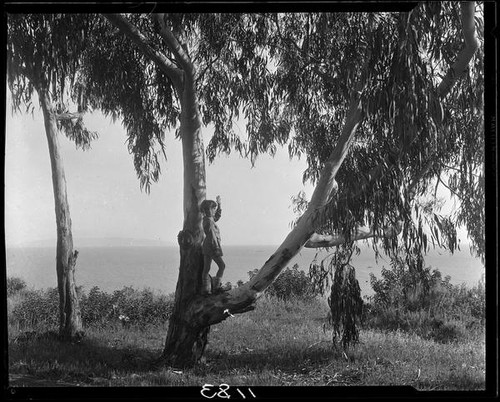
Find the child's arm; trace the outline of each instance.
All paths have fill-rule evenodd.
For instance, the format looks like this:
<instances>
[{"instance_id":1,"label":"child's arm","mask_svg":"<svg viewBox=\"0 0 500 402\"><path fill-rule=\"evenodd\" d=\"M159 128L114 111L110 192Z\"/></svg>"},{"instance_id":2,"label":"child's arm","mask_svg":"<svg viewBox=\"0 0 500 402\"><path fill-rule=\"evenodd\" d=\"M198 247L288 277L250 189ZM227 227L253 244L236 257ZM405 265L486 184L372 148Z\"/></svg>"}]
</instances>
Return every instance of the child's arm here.
<instances>
[{"instance_id":1,"label":"child's arm","mask_svg":"<svg viewBox=\"0 0 500 402\"><path fill-rule=\"evenodd\" d=\"M221 198L222 197L218 196L216 198L217 205L218 203L218 207L217 209L214 217L214 221L216 221L216 222L220 219L222 211L221 200Z\"/></svg>"}]
</instances>

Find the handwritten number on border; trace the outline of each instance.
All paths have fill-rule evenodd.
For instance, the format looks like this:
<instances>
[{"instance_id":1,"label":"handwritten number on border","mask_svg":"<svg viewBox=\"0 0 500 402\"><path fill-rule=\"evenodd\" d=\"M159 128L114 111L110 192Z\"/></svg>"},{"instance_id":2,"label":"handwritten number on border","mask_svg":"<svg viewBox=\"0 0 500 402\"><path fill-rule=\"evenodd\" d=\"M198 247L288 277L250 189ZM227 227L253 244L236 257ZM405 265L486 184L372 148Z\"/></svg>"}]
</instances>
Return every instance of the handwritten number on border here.
<instances>
[{"instance_id":1,"label":"handwritten number on border","mask_svg":"<svg viewBox=\"0 0 500 402\"><path fill-rule=\"evenodd\" d=\"M227 384L220 384L217 392L217 386L210 384L204 384L200 392L202 396L208 399L213 399L211 398L217 397L223 399L229 399L231 396L229 392L230 386ZM236 388L237 391L242 398L246 400L246 395L238 388ZM252 398L256 398L256 396L249 387L248 391Z\"/></svg>"}]
</instances>

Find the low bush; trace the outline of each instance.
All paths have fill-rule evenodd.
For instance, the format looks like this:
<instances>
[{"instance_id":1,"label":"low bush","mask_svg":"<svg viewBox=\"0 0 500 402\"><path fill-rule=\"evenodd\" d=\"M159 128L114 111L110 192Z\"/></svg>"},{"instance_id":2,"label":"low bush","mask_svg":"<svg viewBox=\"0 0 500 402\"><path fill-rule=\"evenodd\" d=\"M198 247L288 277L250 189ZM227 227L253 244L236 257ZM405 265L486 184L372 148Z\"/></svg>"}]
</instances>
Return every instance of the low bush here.
<instances>
[{"instance_id":1,"label":"low bush","mask_svg":"<svg viewBox=\"0 0 500 402\"><path fill-rule=\"evenodd\" d=\"M57 289L49 289L47 290L24 290L22 297L13 308L9 320L9 324L14 324L19 328L49 328L58 326L59 314L59 298Z\"/></svg>"},{"instance_id":2,"label":"low bush","mask_svg":"<svg viewBox=\"0 0 500 402\"><path fill-rule=\"evenodd\" d=\"M471 288L451 284L449 276L442 278L442 274L436 269L428 267L420 271L407 269L402 261L394 263L391 269L382 269L382 278L378 279L371 273L371 285L375 293L364 304L363 319L365 326L378 329L393 330L401 330L415 333L425 338L432 339L439 342L450 342L470 335L473 329L479 329L484 325L485 315L485 292L484 283L480 282L475 286Z\"/></svg>"},{"instance_id":3,"label":"low bush","mask_svg":"<svg viewBox=\"0 0 500 402\"><path fill-rule=\"evenodd\" d=\"M121 323L125 325L135 325L142 326L155 323L164 323L170 315L173 307L173 295L156 294L148 288L140 291L129 287L125 287L110 294L102 291L97 287L93 287L87 294L79 289L81 315L84 326L106 325L110 323ZM9 312L9 324L21 329L47 329L57 327L59 323L59 296L56 287L45 290L24 290L22 295Z\"/></svg>"},{"instance_id":4,"label":"low bush","mask_svg":"<svg viewBox=\"0 0 500 402\"><path fill-rule=\"evenodd\" d=\"M89 294L82 293L80 297L80 305L83 324L86 325L102 324L108 321L116 315L113 308L113 300L112 295L104 292L99 289L100 288L96 286L90 289Z\"/></svg>"},{"instance_id":5,"label":"low bush","mask_svg":"<svg viewBox=\"0 0 500 402\"><path fill-rule=\"evenodd\" d=\"M16 277L9 277L6 284L7 286L7 296L9 297L22 291L26 289L26 283L23 279Z\"/></svg>"},{"instance_id":6,"label":"low bush","mask_svg":"<svg viewBox=\"0 0 500 402\"><path fill-rule=\"evenodd\" d=\"M149 289L137 290L131 287L125 287L110 294L101 291L98 287L94 287L90 291L88 295L82 295L81 302L82 318L85 325L89 325L104 324L110 321L119 321L125 325L145 325L155 323L164 323L170 316L173 306L173 297L155 293Z\"/></svg>"}]
</instances>

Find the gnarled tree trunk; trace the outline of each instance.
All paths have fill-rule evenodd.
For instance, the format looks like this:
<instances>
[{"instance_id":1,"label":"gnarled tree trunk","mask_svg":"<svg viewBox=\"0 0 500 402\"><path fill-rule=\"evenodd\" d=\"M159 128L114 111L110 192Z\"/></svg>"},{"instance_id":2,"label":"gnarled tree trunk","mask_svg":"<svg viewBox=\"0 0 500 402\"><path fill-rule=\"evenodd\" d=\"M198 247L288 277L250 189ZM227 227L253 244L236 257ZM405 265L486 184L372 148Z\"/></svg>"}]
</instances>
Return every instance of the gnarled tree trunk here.
<instances>
[{"instance_id":1,"label":"gnarled tree trunk","mask_svg":"<svg viewBox=\"0 0 500 402\"><path fill-rule=\"evenodd\" d=\"M47 138L51 164L56 217L57 237L56 262L57 279L60 303L59 308L60 321L59 332L62 338L71 339L81 336L83 332L79 304L75 282L75 266L78 252L73 250L73 243L69 205L67 199L66 181L58 137L57 121L48 95L45 90L38 90L39 97L44 119L45 130Z\"/></svg>"}]
</instances>

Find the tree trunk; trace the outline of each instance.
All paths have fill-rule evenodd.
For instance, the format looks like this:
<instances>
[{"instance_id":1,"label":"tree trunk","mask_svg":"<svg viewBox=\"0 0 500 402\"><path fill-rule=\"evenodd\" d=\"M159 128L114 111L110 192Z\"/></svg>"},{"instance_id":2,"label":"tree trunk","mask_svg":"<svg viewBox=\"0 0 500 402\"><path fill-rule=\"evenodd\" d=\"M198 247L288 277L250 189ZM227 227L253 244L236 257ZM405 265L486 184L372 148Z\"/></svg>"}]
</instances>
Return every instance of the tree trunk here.
<instances>
[{"instance_id":1,"label":"tree trunk","mask_svg":"<svg viewBox=\"0 0 500 402\"><path fill-rule=\"evenodd\" d=\"M198 108L198 104L191 74L185 74L183 86L177 88L182 104L180 134L182 140L184 177L183 184L183 206L184 218L183 229L178 236L180 251L180 264L173 311L169 321L169 325L164 350L161 361L171 366L180 367L192 366L198 362L202 356L206 347L209 330L209 325L198 325L190 320L188 314L190 305L193 299L200 295L202 281L203 261L202 242L204 238L200 205L206 196L205 160L203 143L201 130L202 126Z\"/></svg>"},{"instance_id":2,"label":"tree trunk","mask_svg":"<svg viewBox=\"0 0 500 402\"><path fill-rule=\"evenodd\" d=\"M56 265L58 287L60 303L59 308L60 321L59 332L60 336L65 339L71 339L79 337L83 334L79 304L74 277L76 260L78 255L77 250L73 251L73 244L70 213L67 198L66 182L57 134L57 123L48 94L44 90L40 90L39 95L41 107L43 112L45 128L48 143L51 165L56 218L57 236Z\"/></svg>"}]
</instances>

